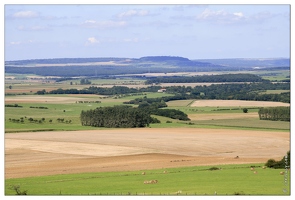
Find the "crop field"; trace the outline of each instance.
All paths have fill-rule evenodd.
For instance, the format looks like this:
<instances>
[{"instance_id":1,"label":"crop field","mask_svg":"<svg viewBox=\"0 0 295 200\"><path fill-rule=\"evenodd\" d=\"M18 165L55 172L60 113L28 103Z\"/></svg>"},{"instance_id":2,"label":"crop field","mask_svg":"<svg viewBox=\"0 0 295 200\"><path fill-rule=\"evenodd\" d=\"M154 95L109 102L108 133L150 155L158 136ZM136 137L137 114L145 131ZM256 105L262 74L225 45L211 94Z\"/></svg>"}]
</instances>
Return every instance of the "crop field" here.
<instances>
[{"instance_id":1,"label":"crop field","mask_svg":"<svg viewBox=\"0 0 295 200\"><path fill-rule=\"evenodd\" d=\"M61 88L66 89L73 88L82 89L91 85L71 85L69 80L61 83L52 83L33 80L21 80L19 75L17 80L12 79L6 80L5 93L27 95L5 95L5 104L16 105L21 107L5 107L5 195L15 195L15 185L30 195L216 195L233 195L237 194L254 195L290 195L290 171L279 169L262 168L268 159L281 160L290 148L290 122L259 120L258 113L259 107L291 106L290 104L278 102L245 101L229 100L200 100L192 99L167 102L168 107L162 109L174 109L182 111L188 115L191 121L183 121L161 116L151 115L162 121L144 128L98 128L81 125L80 114L82 110L88 110L108 106L121 105L125 102L137 98L154 98L174 95L165 93L151 92L137 94L108 96L98 95L72 95L68 94L50 95L31 95L36 91L44 89L49 90ZM110 87L114 85L122 85L130 87L146 87L141 80L123 79L101 79L90 81L97 86ZM265 91L270 95L279 91ZM243 108L247 108L248 112L243 114ZM156 183L146 183L157 179ZM250 170L253 165L256 170ZM286 173L280 176L281 171Z\"/></svg>"}]
</instances>

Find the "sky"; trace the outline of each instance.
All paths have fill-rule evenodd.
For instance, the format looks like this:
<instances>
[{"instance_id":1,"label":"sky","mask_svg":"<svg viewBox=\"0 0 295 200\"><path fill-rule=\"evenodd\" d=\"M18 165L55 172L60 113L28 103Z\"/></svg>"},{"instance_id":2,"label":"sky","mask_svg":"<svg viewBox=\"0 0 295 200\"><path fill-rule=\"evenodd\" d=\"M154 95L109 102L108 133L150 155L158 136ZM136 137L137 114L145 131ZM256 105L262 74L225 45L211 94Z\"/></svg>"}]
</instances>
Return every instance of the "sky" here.
<instances>
[{"instance_id":1,"label":"sky","mask_svg":"<svg viewBox=\"0 0 295 200\"><path fill-rule=\"evenodd\" d=\"M243 58L290 58L290 30L290 12L291 6L287 4L180 4L101 4L97 5L75 4L70 5L50 4L43 5L15 4L4 4L4 61L15 60L54 58L121 57L128 58L139 58L145 56L180 56L192 59Z\"/></svg>"}]
</instances>

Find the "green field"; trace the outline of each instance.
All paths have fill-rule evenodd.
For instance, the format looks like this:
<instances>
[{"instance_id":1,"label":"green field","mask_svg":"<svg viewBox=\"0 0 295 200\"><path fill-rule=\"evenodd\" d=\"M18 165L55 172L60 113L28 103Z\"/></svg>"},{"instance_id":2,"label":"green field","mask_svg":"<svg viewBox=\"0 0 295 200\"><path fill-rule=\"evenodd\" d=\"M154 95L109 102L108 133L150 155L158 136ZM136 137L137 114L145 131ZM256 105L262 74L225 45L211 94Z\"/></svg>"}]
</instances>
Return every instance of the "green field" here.
<instances>
[{"instance_id":1,"label":"green field","mask_svg":"<svg viewBox=\"0 0 295 200\"><path fill-rule=\"evenodd\" d=\"M40 97L57 98L68 98L64 104L62 100L59 102L50 102L26 103L19 103L17 104L23 107L5 107L5 132L35 131L62 130L88 130L97 129L97 128L86 126L81 126L80 119L80 114L82 110L87 110L94 109L101 106L106 106L123 105L123 102L146 96L149 98L153 98L172 95L171 94L159 93L145 93L141 95L117 97L101 99L96 95L84 97L86 96L58 95L36 95L36 99ZM234 115L243 113L242 108L236 107L222 107L222 109L218 107L188 107L194 100L183 100L179 101L172 101L167 103L169 110L170 108L179 110L193 117L191 121L184 121L158 116L153 116L160 120L161 124L151 124L150 127L160 128L175 127L208 128L221 128L244 129L286 131L290 131L290 122L258 120L260 118L248 118L246 114L239 118L233 119L227 119L226 116ZM207 120L194 120L194 118L202 118L212 114L225 116L225 119ZM90 100L88 101L98 100L102 103L77 103L77 98L83 100ZM258 113L258 108L249 108L247 113ZM31 95L19 95L14 98L35 97ZM37 107L47 107L48 109L29 108L32 106ZM21 120L22 117L24 122L13 122L12 119ZM39 121L37 122L29 122L29 117ZM64 122L57 122L58 117L64 119ZM172 123L167 123L168 121Z\"/></svg>"},{"instance_id":2,"label":"green field","mask_svg":"<svg viewBox=\"0 0 295 200\"><path fill-rule=\"evenodd\" d=\"M214 195L215 191L219 195L233 195L237 194L252 195L290 195L290 172L283 169L262 169L263 164L244 164L242 165L199 166L197 167L173 168L154 170L146 170L143 176L141 171L113 172L73 174L12 179L5 179L5 195L11 195L15 194L12 186L19 186L21 191L27 191L27 195L178 195ZM157 184L143 184L147 180L158 180ZM256 174L250 170L251 166L255 166ZM209 170L213 167L221 168L217 170ZM281 170L285 172L285 175L280 175ZM165 171L168 173L163 173Z\"/></svg>"}]
</instances>

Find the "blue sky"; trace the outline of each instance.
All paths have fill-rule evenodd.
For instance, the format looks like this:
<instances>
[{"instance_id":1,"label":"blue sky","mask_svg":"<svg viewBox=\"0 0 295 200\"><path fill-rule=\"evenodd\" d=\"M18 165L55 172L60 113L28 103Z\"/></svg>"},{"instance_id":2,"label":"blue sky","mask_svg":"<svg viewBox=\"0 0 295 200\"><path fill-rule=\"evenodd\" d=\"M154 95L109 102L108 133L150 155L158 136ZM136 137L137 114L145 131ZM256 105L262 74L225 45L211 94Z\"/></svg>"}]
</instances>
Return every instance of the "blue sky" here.
<instances>
[{"instance_id":1,"label":"blue sky","mask_svg":"<svg viewBox=\"0 0 295 200\"><path fill-rule=\"evenodd\" d=\"M117 5L57 5L31 5L5 4L4 9L4 57L5 61L12 60L52 58L121 57L138 58L144 56L158 56L162 55L173 56L182 56L191 59L238 58L257 58L290 57L290 5L266 5L226 5L187 5L183 4L177 5Z\"/></svg>"}]
</instances>

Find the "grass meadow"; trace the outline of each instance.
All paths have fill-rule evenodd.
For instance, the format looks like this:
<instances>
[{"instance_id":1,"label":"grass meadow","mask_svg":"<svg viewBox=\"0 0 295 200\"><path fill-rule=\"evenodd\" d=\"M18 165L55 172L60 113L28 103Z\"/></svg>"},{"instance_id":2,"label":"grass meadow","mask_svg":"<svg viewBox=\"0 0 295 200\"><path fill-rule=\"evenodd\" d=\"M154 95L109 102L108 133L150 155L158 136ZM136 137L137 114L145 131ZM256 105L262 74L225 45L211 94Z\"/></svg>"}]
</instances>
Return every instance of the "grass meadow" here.
<instances>
[{"instance_id":1,"label":"grass meadow","mask_svg":"<svg viewBox=\"0 0 295 200\"><path fill-rule=\"evenodd\" d=\"M21 191L27 191L27 195L216 195L290 195L290 176L289 171L278 169L262 168L263 164L244 164L242 165L199 166L195 167L172 168L153 170L146 170L143 176L142 171L110 172L90 173L33 177L28 178L8 179L5 180L5 195L14 195L13 186L19 186ZM147 180L158 180L157 184L143 184ZM256 173L250 170L251 166L255 168ZM285 175L280 175L281 170L285 172Z\"/></svg>"}]
</instances>

